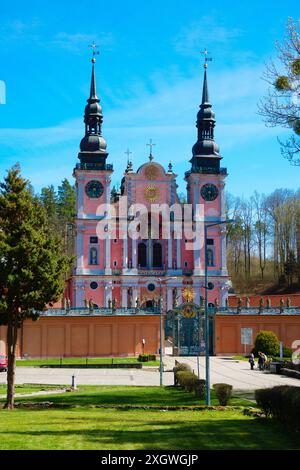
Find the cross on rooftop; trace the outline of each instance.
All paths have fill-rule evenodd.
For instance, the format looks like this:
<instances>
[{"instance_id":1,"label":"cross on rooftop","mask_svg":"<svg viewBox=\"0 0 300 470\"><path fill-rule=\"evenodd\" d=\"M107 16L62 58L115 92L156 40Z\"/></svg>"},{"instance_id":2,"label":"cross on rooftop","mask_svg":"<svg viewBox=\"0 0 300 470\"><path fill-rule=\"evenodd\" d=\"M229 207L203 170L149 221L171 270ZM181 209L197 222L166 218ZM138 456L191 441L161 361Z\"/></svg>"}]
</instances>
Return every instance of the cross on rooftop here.
<instances>
[{"instance_id":1,"label":"cross on rooftop","mask_svg":"<svg viewBox=\"0 0 300 470\"><path fill-rule=\"evenodd\" d=\"M94 41L89 47L92 48L92 62L95 63L96 61L95 57L93 56L98 55L99 55L99 52L98 47L95 43Z\"/></svg>"},{"instance_id":2,"label":"cross on rooftop","mask_svg":"<svg viewBox=\"0 0 300 470\"><path fill-rule=\"evenodd\" d=\"M204 68L206 69L208 66L207 62L210 61L212 61L212 58L211 57L207 57L208 53L207 49L205 47L204 51L201 52L201 54L204 54Z\"/></svg>"},{"instance_id":3,"label":"cross on rooftop","mask_svg":"<svg viewBox=\"0 0 300 470\"><path fill-rule=\"evenodd\" d=\"M157 145L151 141L153 140L151 139L150 138L149 143L145 144L150 147L150 149L149 160L152 161L153 159L152 150L153 146Z\"/></svg>"}]
</instances>

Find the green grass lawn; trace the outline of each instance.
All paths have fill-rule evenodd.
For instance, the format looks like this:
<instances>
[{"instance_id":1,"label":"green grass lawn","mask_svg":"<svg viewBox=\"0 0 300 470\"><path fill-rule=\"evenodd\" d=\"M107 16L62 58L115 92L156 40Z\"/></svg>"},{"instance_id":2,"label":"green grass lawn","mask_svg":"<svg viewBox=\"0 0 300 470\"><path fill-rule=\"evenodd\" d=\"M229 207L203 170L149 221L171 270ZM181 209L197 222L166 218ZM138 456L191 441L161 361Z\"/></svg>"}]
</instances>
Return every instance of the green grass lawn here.
<instances>
[{"instance_id":1,"label":"green grass lawn","mask_svg":"<svg viewBox=\"0 0 300 470\"><path fill-rule=\"evenodd\" d=\"M50 385L30 384L23 384L21 385L16 385L15 388L15 393L18 394L28 393L49 390L49 391L55 389L55 390L64 388L64 386L58 385ZM6 384L0 384L0 395L2 395L6 394Z\"/></svg>"},{"instance_id":2,"label":"green grass lawn","mask_svg":"<svg viewBox=\"0 0 300 470\"><path fill-rule=\"evenodd\" d=\"M55 404L76 405L72 408L28 409L16 409L12 411L0 409L0 450L9 449L142 449L211 449L300 449L300 436L289 433L273 421L243 415L242 410L229 408L224 411L208 410L197 411L189 410L166 410L166 406L204 404L194 394L172 387L80 386L77 392L34 397L17 397L16 402L36 402L50 401ZM121 409L113 409L114 405L160 406L161 410ZM233 397L230 404L238 406L250 406L254 404L241 397ZM218 403L212 390L212 404ZM96 408L102 404L109 408Z\"/></svg>"},{"instance_id":3,"label":"green grass lawn","mask_svg":"<svg viewBox=\"0 0 300 470\"><path fill-rule=\"evenodd\" d=\"M239 411L147 411L141 410L125 411L106 409L79 408L75 409L30 410L18 409L12 411L0 410L0 449L92 449L96 450L109 449L127 450L134 449L167 449L171 450L200 449L212 450L225 449L300 449L300 440L295 435L283 432L281 427L271 421L245 416Z\"/></svg>"},{"instance_id":4,"label":"green grass lawn","mask_svg":"<svg viewBox=\"0 0 300 470\"><path fill-rule=\"evenodd\" d=\"M61 363L64 364L94 364L112 364L112 362L115 364L133 364L140 363L137 359L137 357L127 357L119 358L121 357L111 358L86 358L81 357L77 358L59 358L37 359L22 359L16 361L16 365L19 366L37 367L51 365L56 365L59 367ZM146 366L159 366L159 361L151 361L147 362L142 362L143 367Z\"/></svg>"},{"instance_id":5,"label":"green grass lawn","mask_svg":"<svg viewBox=\"0 0 300 470\"><path fill-rule=\"evenodd\" d=\"M128 386L79 386L77 391L73 392L67 392L63 394L54 394L26 397L17 397L16 402L22 401L39 402L51 401L55 404L63 404L81 406L95 406L99 405L112 406L120 405L173 406L188 405L192 406L205 404L205 399L201 400L192 393L173 387L164 387ZM254 405L243 397L233 396L230 402L231 405L238 406L249 406ZM211 401L212 405L218 405L218 401L213 390L211 392ZM36 387L41 390L41 385Z\"/></svg>"}]
</instances>

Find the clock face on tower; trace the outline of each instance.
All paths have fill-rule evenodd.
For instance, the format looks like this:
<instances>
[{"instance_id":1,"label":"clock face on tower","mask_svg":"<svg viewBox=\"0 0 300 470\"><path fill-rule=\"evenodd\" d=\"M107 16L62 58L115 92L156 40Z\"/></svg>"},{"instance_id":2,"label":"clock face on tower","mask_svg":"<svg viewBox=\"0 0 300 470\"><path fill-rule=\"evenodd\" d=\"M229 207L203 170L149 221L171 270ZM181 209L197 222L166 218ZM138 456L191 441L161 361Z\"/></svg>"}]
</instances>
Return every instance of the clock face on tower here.
<instances>
[{"instance_id":1,"label":"clock face on tower","mask_svg":"<svg viewBox=\"0 0 300 470\"><path fill-rule=\"evenodd\" d=\"M207 184L203 185L200 192L202 197L205 201L214 201L218 196L219 192L217 187L213 184Z\"/></svg>"},{"instance_id":2,"label":"clock face on tower","mask_svg":"<svg viewBox=\"0 0 300 470\"><path fill-rule=\"evenodd\" d=\"M86 193L89 198L100 198L103 193L104 189L102 183L98 181L93 180L91 181L90 181L86 184L85 189Z\"/></svg>"}]
</instances>

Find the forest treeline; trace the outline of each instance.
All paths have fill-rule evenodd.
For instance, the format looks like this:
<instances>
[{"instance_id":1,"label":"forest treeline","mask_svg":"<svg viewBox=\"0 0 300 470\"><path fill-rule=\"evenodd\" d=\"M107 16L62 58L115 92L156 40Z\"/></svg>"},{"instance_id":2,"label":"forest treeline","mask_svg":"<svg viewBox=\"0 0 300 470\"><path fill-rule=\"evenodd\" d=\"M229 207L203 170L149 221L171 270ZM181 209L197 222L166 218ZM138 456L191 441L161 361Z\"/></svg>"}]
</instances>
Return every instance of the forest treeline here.
<instances>
[{"instance_id":1,"label":"forest treeline","mask_svg":"<svg viewBox=\"0 0 300 470\"><path fill-rule=\"evenodd\" d=\"M273 288L274 292L293 289L297 290L300 286L300 190L295 191L288 189L278 189L267 195L256 192L248 199L237 197L227 194L226 199L228 217L233 218L236 222L228 227L227 245L228 267L235 289L240 293L256 291L260 292L267 291Z\"/></svg>"}]
</instances>

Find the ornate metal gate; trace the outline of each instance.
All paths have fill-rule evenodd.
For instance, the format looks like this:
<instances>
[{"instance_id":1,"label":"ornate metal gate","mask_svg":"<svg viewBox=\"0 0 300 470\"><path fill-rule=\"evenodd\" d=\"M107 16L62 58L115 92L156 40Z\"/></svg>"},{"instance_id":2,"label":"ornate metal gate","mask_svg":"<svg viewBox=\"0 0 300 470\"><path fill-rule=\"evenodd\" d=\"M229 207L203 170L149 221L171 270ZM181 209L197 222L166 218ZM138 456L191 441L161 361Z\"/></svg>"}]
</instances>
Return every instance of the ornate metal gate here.
<instances>
[{"instance_id":1,"label":"ornate metal gate","mask_svg":"<svg viewBox=\"0 0 300 470\"><path fill-rule=\"evenodd\" d=\"M193 303L185 303L180 306L168 312L165 324L165 335L172 338L173 348L173 355L180 356L194 356L202 354L205 354L205 321L203 308ZM210 313L209 318L210 325L209 326L210 335L209 348L210 354L214 354L214 346L213 342L214 332L214 316Z\"/></svg>"}]
</instances>

